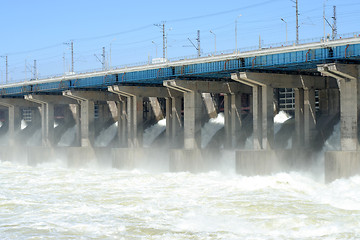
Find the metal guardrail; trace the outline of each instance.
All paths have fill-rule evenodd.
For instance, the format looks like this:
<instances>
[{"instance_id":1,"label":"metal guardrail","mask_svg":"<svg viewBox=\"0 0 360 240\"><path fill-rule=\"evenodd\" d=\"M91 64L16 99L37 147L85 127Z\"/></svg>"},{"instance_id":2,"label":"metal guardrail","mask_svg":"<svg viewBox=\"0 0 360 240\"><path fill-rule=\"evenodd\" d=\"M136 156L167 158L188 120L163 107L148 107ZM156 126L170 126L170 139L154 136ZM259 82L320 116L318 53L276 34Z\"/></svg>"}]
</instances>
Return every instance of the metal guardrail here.
<instances>
[{"instance_id":1,"label":"metal guardrail","mask_svg":"<svg viewBox=\"0 0 360 240\"><path fill-rule=\"evenodd\" d=\"M221 51L204 53L203 56L199 57L198 55L190 55L179 57L169 58L166 63L171 63L185 60L189 60L202 58L209 57L221 56L230 54L241 53L246 53L256 51L263 51L271 49L286 47L291 46L299 46L305 44L313 43L330 42L341 39L356 38L360 37L360 32L354 32L338 35L336 39L325 39L325 42L323 37L303 39L301 39L297 45L295 41L281 42L261 45L261 49L259 46L246 47L237 49L230 49ZM69 76L73 76L82 74L86 74L99 73L105 70L101 68L97 68L95 69L89 69L82 71L77 71L75 75L57 74L45 75L40 78L36 79L37 81L42 80L48 79L59 78ZM124 64L115 66L110 69L106 69L105 71L110 70L116 70L129 68L133 67L150 66L155 64L148 61L144 62L140 62L128 64ZM10 82L10 83L18 83L30 81L35 79L28 80L22 79L18 79ZM1 86L6 84L1 84Z\"/></svg>"}]
</instances>

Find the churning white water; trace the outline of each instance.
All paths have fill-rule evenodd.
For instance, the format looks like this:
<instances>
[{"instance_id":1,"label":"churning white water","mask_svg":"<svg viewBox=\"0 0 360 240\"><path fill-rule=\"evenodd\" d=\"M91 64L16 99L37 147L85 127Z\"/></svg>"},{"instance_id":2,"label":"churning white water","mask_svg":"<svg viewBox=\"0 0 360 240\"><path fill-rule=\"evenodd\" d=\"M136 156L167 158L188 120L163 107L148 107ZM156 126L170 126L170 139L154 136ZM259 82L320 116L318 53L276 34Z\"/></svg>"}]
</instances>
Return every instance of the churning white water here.
<instances>
[{"instance_id":1,"label":"churning white water","mask_svg":"<svg viewBox=\"0 0 360 240\"><path fill-rule=\"evenodd\" d=\"M48 163L34 167L18 165L7 162L0 162L0 239L7 239L226 239L360 239L360 177L356 176L346 180L339 180L327 185L295 172L289 174L281 173L271 176L246 177L238 175L224 175L218 172L212 172L200 174L183 173L160 173L156 174L138 171L122 171L114 169L65 169L61 163Z\"/></svg>"},{"instance_id":2,"label":"churning white water","mask_svg":"<svg viewBox=\"0 0 360 240\"><path fill-rule=\"evenodd\" d=\"M279 113L274 116L274 132L275 134L280 130L283 123L284 123L291 118L291 115L290 115L284 111L280 111Z\"/></svg>"},{"instance_id":3,"label":"churning white water","mask_svg":"<svg viewBox=\"0 0 360 240\"><path fill-rule=\"evenodd\" d=\"M76 135L76 130L77 126L75 125L72 127L67 129L61 137L58 143L58 146L72 146L70 145L74 142Z\"/></svg>"},{"instance_id":4,"label":"churning white water","mask_svg":"<svg viewBox=\"0 0 360 240\"><path fill-rule=\"evenodd\" d=\"M220 129L224 127L224 115L223 113L219 113L216 118L212 118L206 123L204 125L201 130L201 144L202 148L206 147L213 137Z\"/></svg>"},{"instance_id":5,"label":"churning white water","mask_svg":"<svg viewBox=\"0 0 360 240\"><path fill-rule=\"evenodd\" d=\"M117 134L117 130L118 122L116 122L112 124L112 125L105 129L101 131L99 135L95 140L95 146L100 147L104 147L108 146L113 139L114 139Z\"/></svg>"},{"instance_id":6,"label":"churning white water","mask_svg":"<svg viewBox=\"0 0 360 240\"><path fill-rule=\"evenodd\" d=\"M146 147L150 147L157 137L166 130L166 120L165 118L161 120L157 122L157 123L146 129L145 130L143 136L143 146Z\"/></svg>"}]
</instances>

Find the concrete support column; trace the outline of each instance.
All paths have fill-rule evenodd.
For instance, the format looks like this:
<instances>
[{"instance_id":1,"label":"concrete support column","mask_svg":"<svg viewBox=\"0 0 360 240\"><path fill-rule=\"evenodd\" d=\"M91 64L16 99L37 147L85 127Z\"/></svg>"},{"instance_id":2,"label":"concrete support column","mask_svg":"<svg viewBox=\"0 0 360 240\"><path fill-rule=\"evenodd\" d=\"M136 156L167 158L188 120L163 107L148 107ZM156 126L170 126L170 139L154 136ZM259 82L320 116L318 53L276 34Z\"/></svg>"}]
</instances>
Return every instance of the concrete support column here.
<instances>
[{"instance_id":1,"label":"concrete support column","mask_svg":"<svg viewBox=\"0 0 360 240\"><path fill-rule=\"evenodd\" d=\"M54 144L54 136L55 138L54 131L54 104L50 103L44 103L42 104L41 105L41 111L42 139L42 145L48 147L53 146Z\"/></svg>"},{"instance_id":2,"label":"concrete support column","mask_svg":"<svg viewBox=\"0 0 360 240\"><path fill-rule=\"evenodd\" d=\"M274 140L274 116L273 95L273 89L271 86L265 85L261 87L262 95L262 127L262 148L265 149L269 149L273 146Z\"/></svg>"},{"instance_id":3,"label":"concrete support column","mask_svg":"<svg viewBox=\"0 0 360 240\"><path fill-rule=\"evenodd\" d=\"M95 138L94 125L94 101L88 100L84 100L82 101L81 102L81 146L86 147L93 146Z\"/></svg>"},{"instance_id":4,"label":"concrete support column","mask_svg":"<svg viewBox=\"0 0 360 240\"><path fill-rule=\"evenodd\" d=\"M166 107L166 118L166 135L167 139L171 139L172 135L172 103L172 99L171 97L167 97L166 99L165 97L166 104L165 109Z\"/></svg>"},{"instance_id":5,"label":"concrete support column","mask_svg":"<svg viewBox=\"0 0 360 240\"><path fill-rule=\"evenodd\" d=\"M177 137L179 133L182 126L181 111L182 102L182 98L180 97L167 97L166 100L166 136L170 143L170 146L174 147L178 145Z\"/></svg>"},{"instance_id":6,"label":"concrete support column","mask_svg":"<svg viewBox=\"0 0 360 240\"><path fill-rule=\"evenodd\" d=\"M140 147L142 146L143 128L143 97L135 96L128 96L127 98L127 102L128 124L128 147Z\"/></svg>"},{"instance_id":7,"label":"concrete support column","mask_svg":"<svg viewBox=\"0 0 360 240\"><path fill-rule=\"evenodd\" d=\"M75 129L76 127L75 134L75 140L74 145L77 146L81 146L81 129L80 112L80 105L78 104L70 104L70 109L72 113L73 117L75 121Z\"/></svg>"},{"instance_id":8,"label":"concrete support column","mask_svg":"<svg viewBox=\"0 0 360 240\"><path fill-rule=\"evenodd\" d=\"M19 106L15 106L13 105L8 107L8 121L9 119L8 125L9 127L8 132L9 142L9 146L14 146L16 143L15 139L15 135L17 131L20 131L21 125L21 121L22 117L21 114L21 110Z\"/></svg>"},{"instance_id":9,"label":"concrete support column","mask_svg":"<svg viewBox=\"0 0 360 240\"><path fill-rule=\"evenodd\" d=\"M225 132L226 136L225 145L228 148L235 148L237 145L237 138L238 138L241 127L241 95L240 93L234 94L225 94L224 97L224 104Z\"/></svg>"},{"instance_id":10,"label":"concrete support column","mask_svg":"<svg viewBox=\"0 0 360 240\"><path fill-rule=\"evenodd\" d=\"M164 118L164 115L163 115L159 101L157 97L149 97L150 105L151 103L152 110L157 121L158 121Z\"/></svg>"},{"instance_id":11,"label":"concrete support column","mask_svg":"<svg viewBox=\"0 0 360 240\"><path fill-rule=\"evenodd\" d=\"M293 143L293 147L303 147L305 143L304 140L304 90L301 88L296 88L295 91L295 131L296 135Z\"/></svg>"},{"instance_id":12,"label":"concrete support column","mask_svg":"<svg viewBox=\"0 0 360 240\"><path fill-rule=\"evenodd\" d=\"M182 111L182 97L173 97L172 100L172 122L171 124L172 128L171 133L172 131L172 143L175 144L176 144L177 135L179 134L181 128L183 127L182 116L181 109Z\"/></svg>"},{"instance_id":13,"label":"concrete support column","mask_svg":"<svg viewBox=\"0 0 360 240\"><path fill-rule=\"evenodd\" d=\"M357 102L358 92L358 80L348 80L342 79L339 81L340 95L340 101L341 123L341 149L344 151L353 151L357 150L358 146L358 139L357 135L358 131L358 106Z\"/></svg>"},{"instance_id":14,"label":"concrete support column","mask_svg":"<svg viewBox=\"0 0 360 240\"><path fill-rule=\"evenodd\" d=\"M185 149L194 149L201 148L201 117L202 103L201 94L195 91L184 92L184 145Z\"/></svg>"},{"instance_id":15,"label":"concrete support column","mask_svg":"<svg viewBox=\"0 0 360 240\"><path fill-rule=\"evenodd\" d=\"M315 98L315 90L312 88L305 88L304 91L304 137L307 147L310 147L316 135L316 119Z\"/></svg>"},{"instance_id":16,"label":"concrete support column","mask_svg":"<svg viewBox=\"0 0 360 240\"><path fill-rule=\"evenodd\" d=\"M120 146L124 147L127 146L127 137L128 139L127 132L127 111L126 100L124 99L123 101L119 101L117 104L118 112L118 126L117 131L118 129L118 135Z\"/></svg>"},{"instance_id":17,"label":"concrete support column","mask_svg":"<svg viewBox=\"0 0 360 240\"><path fill-rule=\"evenodd\" d=\"M253 146L254 150L258 150L262 149L262 129L261 125L262 115L261 106L262 100L261 87L255 84L252 88L252 103L253 109L252 107L253 117Z\"/></svg>"},{"instance_id":18,"label":"concrete support column","mask_svg":"<svg viewBox=\"0 0 360 240\"><path fill-rule=\"evenodd\" d=\"M209 118L216 118L217 116L217 112L214 103L213 99L210 93L203 93L201 94L208 114Z\"/></svg>"}]
</instances>

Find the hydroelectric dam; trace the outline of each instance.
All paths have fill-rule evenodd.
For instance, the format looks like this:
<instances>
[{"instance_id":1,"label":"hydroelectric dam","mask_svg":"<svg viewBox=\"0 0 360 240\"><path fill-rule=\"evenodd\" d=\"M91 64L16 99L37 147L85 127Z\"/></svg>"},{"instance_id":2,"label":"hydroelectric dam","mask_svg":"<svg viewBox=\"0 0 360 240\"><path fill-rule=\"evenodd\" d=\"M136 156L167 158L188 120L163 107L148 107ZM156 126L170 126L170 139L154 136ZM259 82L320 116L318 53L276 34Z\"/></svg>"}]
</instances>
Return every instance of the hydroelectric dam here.
<instances>
[{"instance_id":1,"label":"hydroelectric dam","mask_svg":"<svg viewBox=\"0 0 360 240\"><path fill-rule=\"evenodd\" d=\"M156 165L167 171L187 171L196 172L216 170L223 159L222 155L235 160L236 173L246 175L263 175L277 172L311 168L315 159L322 158L321 166L325 171L325 182L360 174L359 129L360 37L355 35L347 38L268 48L171 61L164 60L160 62L94 72L82 73L1 85L0 90L0 116L2 123L0 130L2 142L0 157L1 161L15 161L20 158L33 165L56 158L64 159L70 167L80 166L91 161L110 163L114 167L122 169L136 168L142 165ZM209 119L217 117L221 113L224 117L224 127L213 135L206 146L201 144L202 128ZM159 133L152 142L144 144L144 130L163 119L166 123L165 130ZM324 151L323 146L337 124L340 124L340 139L335 149ZM293 117L284 123L278 131L274 131L274 116L281 110L289 113ZM99 143L95 140L103 133L108 135L106 143ZM70 139L64 143L66 136Z\"/></svg>"}]
</instances>

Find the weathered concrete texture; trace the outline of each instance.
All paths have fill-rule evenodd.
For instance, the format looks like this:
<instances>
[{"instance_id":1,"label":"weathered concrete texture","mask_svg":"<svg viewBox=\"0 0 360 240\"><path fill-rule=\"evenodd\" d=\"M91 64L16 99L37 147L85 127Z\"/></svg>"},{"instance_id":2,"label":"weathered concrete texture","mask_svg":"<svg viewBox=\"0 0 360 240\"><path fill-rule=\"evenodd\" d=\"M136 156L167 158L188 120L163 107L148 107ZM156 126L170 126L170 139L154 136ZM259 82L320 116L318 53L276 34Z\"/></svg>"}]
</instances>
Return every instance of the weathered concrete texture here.
<instances>
[{"instance_id":1,"label":"weathered concrete texture","mask_svg":"<svg viewBox=\"0 0 360 240\"><path fill-rule=\"evenodd\" d=\"M285 171L302 170L311 170L309 169L314 162L309 153L305 151L300 150L284 149L278 149L274 150L242 150L236 152L236 173L247 176L262 175L267 175Z\"/></svg>"},{"instance_id":2,"label":"weathered concrete texture","mask_svg":"<svg viewBox=\"0 0 360 240\"><path fill-rule=\"evenodd\" d=\"M204 102L205 107L207 111L209 118L215 118L217 117L217 113L213 99L210 93L203 93L201 94Z\"/></svg>"},{"instance_id":3,"label":"weathered concrete texture","mask_svg":"<svg viewBox=\"0 0 360 240\"><path fill-rule=\"evenodd\" d=\"M236 148L238 144L240 135L241 137L241 133L240 131L242 126L241 105L241 94L225 94L224 97L224 116L225 122L224 126L225 130L225 147L228 148Z\"/></svg>"},{"instance_id":4,"label":"weathered concrete texture","mask_svg":"<svg viewBox=\"0 0 360 240\"><path fill-rule=\"evenodd\" d=\"M55 152L54 148L45 146L34 146L32 147L28 147L27 150L27 159L28 165L33 166L35 166L41 163L45 162L49 162L56 159L54 157L58 155Z\"/></svg>"},{"instance_id":5,"label":"weathered concrete texture","mask_svg":"<svg viewBox=\"0 0 360 240\"><path fill-rule=\"evenodd\" d=\"M86 166L94 164L97 166L111 167L111 149L104 147L69 147L66 155L67 163L68 167L74 167L74 168Z\"/></svg>"},{"instance_id":6,"label":"weathered concrete texture","mask_svg":"<svg viewBox=\"0 0 360 240\"><path fill-rule=\"evenodd\" d=\"M0 160L3 161L16 162L27 163L27 152L25 147L13 146L0 146Z\"/></svg>"},{"instance_id":7,"label":"weathered concrete texture","mask_svg":"<svg viewBox=\"0 0 360 240\"><path fill-rule=\"evenodd\" d=\"M330 151L325 153L325 182L330 182L342 178L347 178L356 175L360 174L360 153L357 151Z\"/></svg>"},{"instance_id":8,"label":"weathered concrete texture","mask_svg":"<svg viewBox=\"0 0 360 240\"><path fill-rule=\"evenodd\" d=\"M179 172L186 171L196 173L201 172L205 172L211 170L216 170L219 165L220 157L220 151L213 151L197 149L174 149L170 151L170 160L169 165L170 171L175 172Z\"/></svg>"},{"instance_id":9,"label":"weathered concrete texture","mask_svg":"<svg viewBox=\"0 0 360 240\"><path fill-rule=\"evenodd\" d=\"M112 160L112 166L116 168L128 170L137 169L135 168L141 169L145 169L155 171L169 171L169 160L168 151L164 150L155 149L149 148L111 148Z\"/></svg>"},{"instance_id":10,"label":"weathered concrete texture","mask_svg":"<svg viewBox=\"0 0 360 240\"><path fill-rule=\"evenodd\" d=\"M185 149L190 149L201 148L201 123L202 101L200 93L196 92L185 92L184 95L184 145Z\"/></svg>"}]
</instances>

